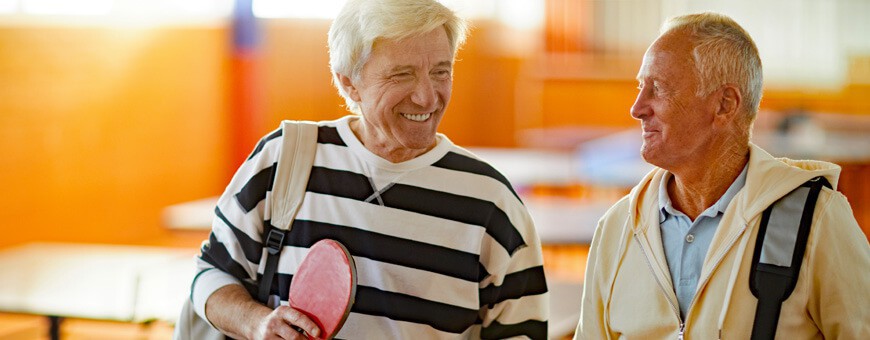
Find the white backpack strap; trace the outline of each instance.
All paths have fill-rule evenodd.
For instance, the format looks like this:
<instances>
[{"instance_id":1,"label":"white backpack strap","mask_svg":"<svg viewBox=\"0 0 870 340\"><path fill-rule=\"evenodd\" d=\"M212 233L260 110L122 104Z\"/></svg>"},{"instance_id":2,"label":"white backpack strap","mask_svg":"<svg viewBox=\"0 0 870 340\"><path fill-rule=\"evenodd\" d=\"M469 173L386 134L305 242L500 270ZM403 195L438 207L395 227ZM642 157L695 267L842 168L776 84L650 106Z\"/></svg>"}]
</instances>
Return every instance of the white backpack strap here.
<instances>
[{"instance_id":1,"label":"white backpack strap","mask_svg":"<svg viewBox=\"0 0 870 340\"><path fill-rule=\"evenodd\" d=\"M310 170L313 165L317 142L318 126L315 122L295 121L284 120L282 124L283 143L278 162L271 193L271 224L275 228L268 228L264 225L264 231L269 230L268 234L264 234L263 245L266 249L264 274L259 284L258 300L272 308L276 308L280 300L269 296L272 282L277 271L278 260L284 244L284 240L300 207L306 191Z\"/></svg>"},{"instance_id":2,"label":"white backpack strap","mask_svg":"<svg viewBox=\"0 0 870 340\"><path fill-rule=\"evenodd\" d=\"M282 124L283 136L283 144L278 163L272 190L271 222L274 227L289 231L290 225L298 211L305 193L311 168L313 164L317 142L318 125L313 122L284 120Z\"/></svg>"}]
</instances>

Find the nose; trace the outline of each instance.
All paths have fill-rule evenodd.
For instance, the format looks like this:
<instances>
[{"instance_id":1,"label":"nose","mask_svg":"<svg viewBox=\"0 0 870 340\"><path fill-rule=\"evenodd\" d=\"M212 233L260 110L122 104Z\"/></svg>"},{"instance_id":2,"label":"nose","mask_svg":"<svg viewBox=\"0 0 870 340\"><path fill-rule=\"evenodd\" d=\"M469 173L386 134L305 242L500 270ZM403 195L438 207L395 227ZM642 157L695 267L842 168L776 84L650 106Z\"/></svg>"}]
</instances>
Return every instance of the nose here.
<instances>
[{"instance_id":1,"label":"nose","mask_svg":"<svg viewBox=\"0 0 870 340\"><path fill-rule=\"evenodd\" d=\"M435 107L434 107L437 102L437 96L433 82L433 80L428 77L421 77L416 83L411 96L412 102L421 107L426 109L430 109L434 111Z\"/></svg>"},{"instance_id":2,"label":"nose","mask_svg":"<svg viewBox=\"0 0 870 340\"><path fill-rule=\"evenodd\" d=\"M635 101L630 110L631 116L636 119L641 120L652 112L648 101L649 93L652 91L647 87L643 87L639 92Z\"/></svg>"}]
</instances>

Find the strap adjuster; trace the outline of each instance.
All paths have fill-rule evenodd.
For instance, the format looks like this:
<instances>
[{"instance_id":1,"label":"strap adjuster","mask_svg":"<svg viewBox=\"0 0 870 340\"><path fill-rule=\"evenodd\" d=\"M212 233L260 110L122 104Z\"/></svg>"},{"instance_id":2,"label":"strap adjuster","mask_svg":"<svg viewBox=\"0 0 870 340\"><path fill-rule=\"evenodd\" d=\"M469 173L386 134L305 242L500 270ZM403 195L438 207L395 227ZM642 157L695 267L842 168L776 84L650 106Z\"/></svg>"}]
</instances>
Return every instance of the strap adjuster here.
<instances>
[{"instance_id":1,"label":"strap adjuster","mask_svg":"<svg viewBox=\"0 0 870 340\"><path fill-rule=\"evenodd\" d=\"M281 230L277 229L272 229L268 234L266 242L267 242L266 246L269 254L274 255L279 253L283 245L283 241L285 236L285 232Z\"/></svg>"}]
</instances>

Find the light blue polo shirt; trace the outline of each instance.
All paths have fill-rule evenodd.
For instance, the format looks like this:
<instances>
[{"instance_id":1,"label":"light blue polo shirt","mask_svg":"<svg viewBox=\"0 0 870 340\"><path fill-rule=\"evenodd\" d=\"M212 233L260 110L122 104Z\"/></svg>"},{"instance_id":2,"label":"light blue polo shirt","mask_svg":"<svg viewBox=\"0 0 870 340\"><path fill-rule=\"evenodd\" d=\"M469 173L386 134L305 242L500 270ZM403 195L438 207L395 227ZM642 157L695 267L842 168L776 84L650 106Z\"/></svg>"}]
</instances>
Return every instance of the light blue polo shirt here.
<instances>
[{"instance_id":1,"label":"light blue polo shirt","mask_svg":"<svg viewBox=\"0 0 870 340\"><path fill-rule=\"evenodd\" d=\"M745 185L747 169L746 165L740 174L717 202L700 214L693 223L687 216L673 207L667 191L667 185L674 175L668 173L659 190L660 218L660 225L663 245L666 258L678 301L681 317L685 318L685 314L689 307L695 294L705 256L710 246L712 239L724 213L731 200Z\"/></svg>"}]
</instances>

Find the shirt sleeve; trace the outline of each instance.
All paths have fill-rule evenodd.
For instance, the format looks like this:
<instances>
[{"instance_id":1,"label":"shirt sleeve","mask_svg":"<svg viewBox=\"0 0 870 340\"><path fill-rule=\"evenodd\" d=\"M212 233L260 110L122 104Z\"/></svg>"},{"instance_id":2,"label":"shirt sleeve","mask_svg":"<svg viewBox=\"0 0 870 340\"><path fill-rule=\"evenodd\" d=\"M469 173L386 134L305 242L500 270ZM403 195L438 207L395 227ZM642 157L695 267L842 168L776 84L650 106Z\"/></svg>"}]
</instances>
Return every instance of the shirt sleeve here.
<instances>
[{"instance_id":1,"label":"shirt sleeve","mask_svg":"<svg viewBox=\"0 0 870 340\"><path fill-rule=\"evenodd\" d=\"M511 253L495 244L490 246L497 249L490 252L504 254L504 260L497 259L498 256L492 256L494 263L502 263L493 267L497 268L481 284L480 297L482 320L481 339L523 338L540 339L547 339L549 308L549 295L543 268L541 245L531 219L524 206L520 204L515 213L517 217L513 223L525 242Z\"/></svg>"},{"instance_id":2,"label":"shirt sleeve","mask_svg":"<svg viewBox=\"0 0 870 340\"><path fill-rule=\"evenodd\" d=\"M845 197L838 192L832 192L832 196L822 211L817 212L817 219L812 228L809 249L809 268L813 282L809 305L809 313L826 339L852 339L867 338L870 333L870 260L870 246L865 235L861 230Z\"/></svg>"},{"instance_id":3,"label":"shirt sleeve","mask_svg":"<svg viewBox=\"0 0 870 340\"><path fill-rule=\"evenodd\" d=\"M262 237L265 221L269 219L269 198L278 156L281 139L273 133L263 138L249 158L241 165L219 199L215 208L212 229L208 240L203 243L197 262L197 272L192 284L190 297L196 313L205 319L205 304L209 296L221 287L231 284L240 284L252 293L257 287L256 279L260 260L263 255Z\"/></svg>"}]
</instances>

